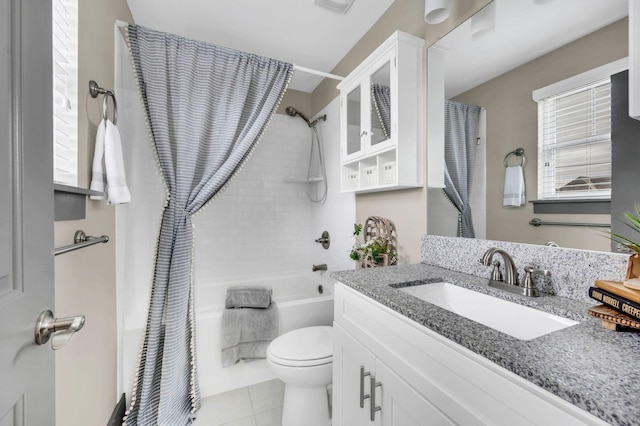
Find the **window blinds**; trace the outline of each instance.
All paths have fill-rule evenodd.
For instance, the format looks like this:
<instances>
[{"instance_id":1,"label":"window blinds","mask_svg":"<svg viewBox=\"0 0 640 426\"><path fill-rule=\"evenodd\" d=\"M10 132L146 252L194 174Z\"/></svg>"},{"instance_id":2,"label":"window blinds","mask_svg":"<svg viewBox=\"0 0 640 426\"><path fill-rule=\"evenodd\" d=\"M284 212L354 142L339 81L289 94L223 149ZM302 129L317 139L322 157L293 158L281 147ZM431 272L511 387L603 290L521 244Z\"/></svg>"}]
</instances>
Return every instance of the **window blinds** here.
<instances>
[{"instance_id":1,"label":"window blinds","mask_svg":"<svg viewBox=\"0 0 640 426\"><path fill-rule=\"evenodd\" d=\"M77 186L78 151L77 144L77 112L78 108L77 93L78 80L77 73L77 0L52 0L52 8L53 88L53 108L54 174L53 178L54 182L68 185Z\"/></svg>"},{"instance_id":2,"label":"window blinds","mask_svg":"<svg viewBox=\"0 0 640 426\"><path fill-rule=\"evenodd\" d=\"M538 101L539 164L538 169L538 198L543 199L570 198L609 198L611 190L611 145L610 114L610 79L608 77L564 93L547 97Z\"/></svg>"}]
</instances>

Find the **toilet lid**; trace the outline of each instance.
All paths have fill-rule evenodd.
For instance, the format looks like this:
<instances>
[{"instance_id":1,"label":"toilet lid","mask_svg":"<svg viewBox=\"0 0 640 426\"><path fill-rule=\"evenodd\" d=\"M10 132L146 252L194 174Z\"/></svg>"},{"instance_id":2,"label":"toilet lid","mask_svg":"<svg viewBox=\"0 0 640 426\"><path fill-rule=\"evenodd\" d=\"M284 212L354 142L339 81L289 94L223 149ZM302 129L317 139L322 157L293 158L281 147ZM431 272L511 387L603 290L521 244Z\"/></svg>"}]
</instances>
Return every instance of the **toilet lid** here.
<instances>
[{"instance_id":1,"label":"toilet lid","mask_svg":"<svg viewBox=\"0 0 640 426\"><path fill-rule=\"evenodd\" d=\"M333 342L333 331L331 326L317 326L298 329L286 333L274 339L268 348L268 358L273 362L277 364L299 367L320 365L332 362Z\"/></svg>"}]
</instances>

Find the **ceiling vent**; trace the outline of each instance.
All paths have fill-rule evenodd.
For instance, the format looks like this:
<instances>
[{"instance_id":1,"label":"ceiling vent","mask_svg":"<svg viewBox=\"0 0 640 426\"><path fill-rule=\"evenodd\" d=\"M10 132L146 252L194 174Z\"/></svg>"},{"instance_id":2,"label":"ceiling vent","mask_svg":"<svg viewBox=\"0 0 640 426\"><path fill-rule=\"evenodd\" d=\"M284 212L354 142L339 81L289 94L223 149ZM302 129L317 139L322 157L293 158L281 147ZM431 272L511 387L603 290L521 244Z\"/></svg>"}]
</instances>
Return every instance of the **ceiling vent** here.
<instances>
[{"instance_id":1,"label":"ceiling vent","mask_svg":"<svg viewBox=\"0 0 640 426\"><path fill-rule=\"evenodd\" d=\"M355 0L313 0L314 4L335 13L342 14L346 14L349 9Z\"/></svg>"}]
</instances>

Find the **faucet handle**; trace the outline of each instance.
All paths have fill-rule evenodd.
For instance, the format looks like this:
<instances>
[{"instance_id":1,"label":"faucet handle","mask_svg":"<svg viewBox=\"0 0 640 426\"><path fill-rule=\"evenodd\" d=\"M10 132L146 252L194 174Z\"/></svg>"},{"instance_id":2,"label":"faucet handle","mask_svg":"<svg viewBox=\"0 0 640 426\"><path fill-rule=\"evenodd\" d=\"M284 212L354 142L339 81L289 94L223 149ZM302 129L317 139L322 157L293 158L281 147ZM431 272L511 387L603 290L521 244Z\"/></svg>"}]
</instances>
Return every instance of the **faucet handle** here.
<instances>
[{"instance_id":1,"label":"faucet handle","mask_svg":"<svg viewBox=\"0 0 640 426\"><path fill-rule=\"evenodd\" d=\"M496 260L492 262L492 264L493 268L491 274L490 279L494 281L504 281L504 279L502 273L500 269L501 263Z\"/></svg>"},{"instance_id":2,"label":"faucet handle","mask_svg":"<svg viewBox=\"0 0 640 426\"><path fill-rule=\"evenodd\" d=\"M542 269L538 269L528 266L524 267L525 275L523 282L523 284L525 295L535 297L539 295L539 292L535 285L535 283L532 278L532 274L533 275L551 276L551 272L547 270Z\"/></svg>"}]
</instances>

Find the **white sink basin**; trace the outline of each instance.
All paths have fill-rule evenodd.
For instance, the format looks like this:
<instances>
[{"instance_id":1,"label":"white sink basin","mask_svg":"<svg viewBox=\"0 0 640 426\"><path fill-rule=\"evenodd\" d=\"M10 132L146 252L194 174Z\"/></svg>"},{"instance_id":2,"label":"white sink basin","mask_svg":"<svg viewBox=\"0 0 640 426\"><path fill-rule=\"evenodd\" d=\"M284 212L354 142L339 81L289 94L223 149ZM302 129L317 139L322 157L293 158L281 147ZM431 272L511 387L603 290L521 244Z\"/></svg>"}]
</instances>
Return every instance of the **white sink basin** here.
<instances>
[{"instance_id":1,"label":"white sink basin","mask_svg":"<svg viewBox=\"0 0 640 426\"><path fill-rule=\"evenodd\" d=\"M484 294L444 282L398 288L402 291L457 314L522 340L530 340L555 331L578 324L578 322Z\"/></svg>"}]
</instances>

